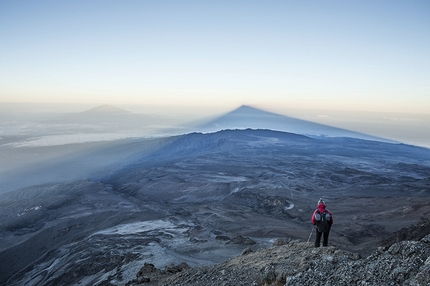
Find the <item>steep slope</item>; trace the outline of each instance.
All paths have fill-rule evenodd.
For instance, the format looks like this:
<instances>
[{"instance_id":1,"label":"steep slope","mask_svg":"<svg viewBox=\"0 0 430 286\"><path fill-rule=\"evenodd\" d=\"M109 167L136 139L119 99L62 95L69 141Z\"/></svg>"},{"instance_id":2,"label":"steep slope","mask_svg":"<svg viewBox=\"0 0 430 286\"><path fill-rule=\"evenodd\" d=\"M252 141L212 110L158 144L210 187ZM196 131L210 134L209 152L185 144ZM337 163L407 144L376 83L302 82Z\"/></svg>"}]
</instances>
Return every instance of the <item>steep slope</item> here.
<instances>
[{"instance_id":1,"label":"steep slope","mask_svg":"<svg viewBox=\"0 0 430 286\"><path fill-rule=\"evenodd\" d=\"M200 131L211 132L227 129L245 129L249 128L256 129L268 129L294 133L299 134L306 135L338 137L349 137L373 140L389 141L381 138L330 126L308 121L286 116L270 112L264 111L259 109L244 105L212 121L207 123L200 127Z\"/></svg>"}]
</instances>

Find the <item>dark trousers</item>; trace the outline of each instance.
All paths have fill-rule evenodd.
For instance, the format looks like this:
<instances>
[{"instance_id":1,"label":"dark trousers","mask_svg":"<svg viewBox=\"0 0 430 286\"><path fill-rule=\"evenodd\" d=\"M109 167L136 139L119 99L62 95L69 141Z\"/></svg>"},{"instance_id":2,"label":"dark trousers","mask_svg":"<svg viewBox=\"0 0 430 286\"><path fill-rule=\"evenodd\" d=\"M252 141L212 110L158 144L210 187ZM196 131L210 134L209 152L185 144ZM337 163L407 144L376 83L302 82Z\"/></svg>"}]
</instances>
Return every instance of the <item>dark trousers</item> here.
<instances>
[{"instance_id":1,"label":"dark trousers","mask_svg":"<svg viewBox=\"0 0 430 286\"><path fill-rule=\"evenodd\" d=\"M328 241L329 231L325 232L319 232L317 228L316 230L316 234L315 247L320 247L321 236L323 235L323 246L328 246Z\"/></svg>"}]
</instances>

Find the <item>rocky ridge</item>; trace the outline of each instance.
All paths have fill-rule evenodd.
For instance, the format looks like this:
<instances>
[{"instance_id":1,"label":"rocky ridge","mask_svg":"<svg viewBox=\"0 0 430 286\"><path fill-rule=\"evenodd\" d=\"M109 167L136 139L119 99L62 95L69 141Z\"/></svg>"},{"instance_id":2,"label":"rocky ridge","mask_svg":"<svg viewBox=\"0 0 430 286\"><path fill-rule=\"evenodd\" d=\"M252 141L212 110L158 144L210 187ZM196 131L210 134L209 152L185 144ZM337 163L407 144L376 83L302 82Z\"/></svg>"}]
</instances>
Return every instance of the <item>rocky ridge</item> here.
<instances>
[{"instance_id":1,"label":"rocky ridge","mask_svg":"<svg viewBox=\"0 0 430 286\"><path fill-rule=\"evenodd\" d=\"M357 254L341 250L333 246L316 248L311 243L283 240L277 240L272 247L255 251L246 250L239 256L218 265L190 268L185 264L167 266L164 270L157 269L151 264L145 264L137 274L137 278L127 283L127 286L144 285L175 285L179 286L192 285L284 285L288 286L299 285L403 285L415 285L419 286L430 285L430 234L417 241L403 241L395 243L389 247L380 247L366 258L362 258Z\"/></svg>"}]
</instances>

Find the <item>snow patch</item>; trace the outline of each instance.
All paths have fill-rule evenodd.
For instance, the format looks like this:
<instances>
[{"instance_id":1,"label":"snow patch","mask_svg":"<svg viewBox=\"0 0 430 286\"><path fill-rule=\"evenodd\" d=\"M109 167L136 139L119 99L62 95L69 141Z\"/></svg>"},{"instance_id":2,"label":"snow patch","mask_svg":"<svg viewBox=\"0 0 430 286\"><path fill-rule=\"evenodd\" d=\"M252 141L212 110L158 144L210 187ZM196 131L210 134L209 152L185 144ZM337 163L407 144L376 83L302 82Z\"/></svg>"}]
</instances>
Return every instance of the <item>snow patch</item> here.
<instances>
[{"instance_id":1,"label":"snow patch","mask_svg":"<svg viewBox=\"0 0 430 286\"><path fill-rule=\"evenodd\" d=\"M206 174L202 174L199 179L201 180L199 181L210 182L220 183L239 182L245 182L249 179L245 178L247 177L239 176L219 175Z\"/></svg>"},{"instance_id":2,"label":"snow patch","mask_svg":"<svg viewBox=\"0 0 430 286\"><path fill-rule=\"evenodd\" d=\"M34 206L36 207L32 207L28 209L24 209L24 211L18 214L17 213L17 217L23 216L24 215L28 212L33 211L38 211L42 209L42 206Z\"/></svg>"},{"instance_id":3,"label":"snow patch","mask_svg":"<svg viewBox=\"0 0 430 286\"><path fill-rule=\"evenodd\" d=\"M278 145L282 145L283 143L279 138L269 137L252 136L260 139L257 141L251 141L247 142L247 144L254 147Z\"/></svg>"},{"instance_id":4,"label":"snow patch","mask_svg":"<svg viewBox=\"0 0 430 286\"><path fill-rule=\"evenodd\" d=\"M155 220L153 221L138 222L136 223L124 224L94 233L93 235L102 234L100 235L105 235L120 234L118 235L134 234L142 232L146 232L160 229L167 230L172 230L178 228L174 224L168 221L160 220Z\"/></svg>"},{"instance_id":5,"label":"snow patch","mask_svg":"<svg viewBox=\"0 0 430 286\"><path fill-rule=\"evenodd\" d=\"M289 204L289 205L284 207L284 210L290 210L294 208L296 206L291 202L287 201L285 202Z\"/></svg>"}]
</instances>

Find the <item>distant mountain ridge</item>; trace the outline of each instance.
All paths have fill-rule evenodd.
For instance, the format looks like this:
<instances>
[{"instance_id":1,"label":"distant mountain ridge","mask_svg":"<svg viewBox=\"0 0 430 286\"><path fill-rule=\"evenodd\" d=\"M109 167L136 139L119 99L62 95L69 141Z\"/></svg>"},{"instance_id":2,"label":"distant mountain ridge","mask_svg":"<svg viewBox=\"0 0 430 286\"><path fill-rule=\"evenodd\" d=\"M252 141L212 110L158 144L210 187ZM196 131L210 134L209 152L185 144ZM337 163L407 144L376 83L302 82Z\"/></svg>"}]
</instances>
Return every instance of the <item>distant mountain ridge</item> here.
<instances>
[{"instance_id":1,"label":"distant mountain ridge","mask_svg":"<svg viewBox=\"0 0 430 286\"><path fill-rule=\"evenodd\" d=\"M200 126L200 130L204 132L212 132L227 129L245 129L249 128L256 129L266 129L294 133L303 135L336 137L349 137L369 140L386 141L384 142L391 141L385 139L370 135L322 124L282 115L266 111L249 106L244 105L212 121Z\"/></svg>"}]
</instances>

